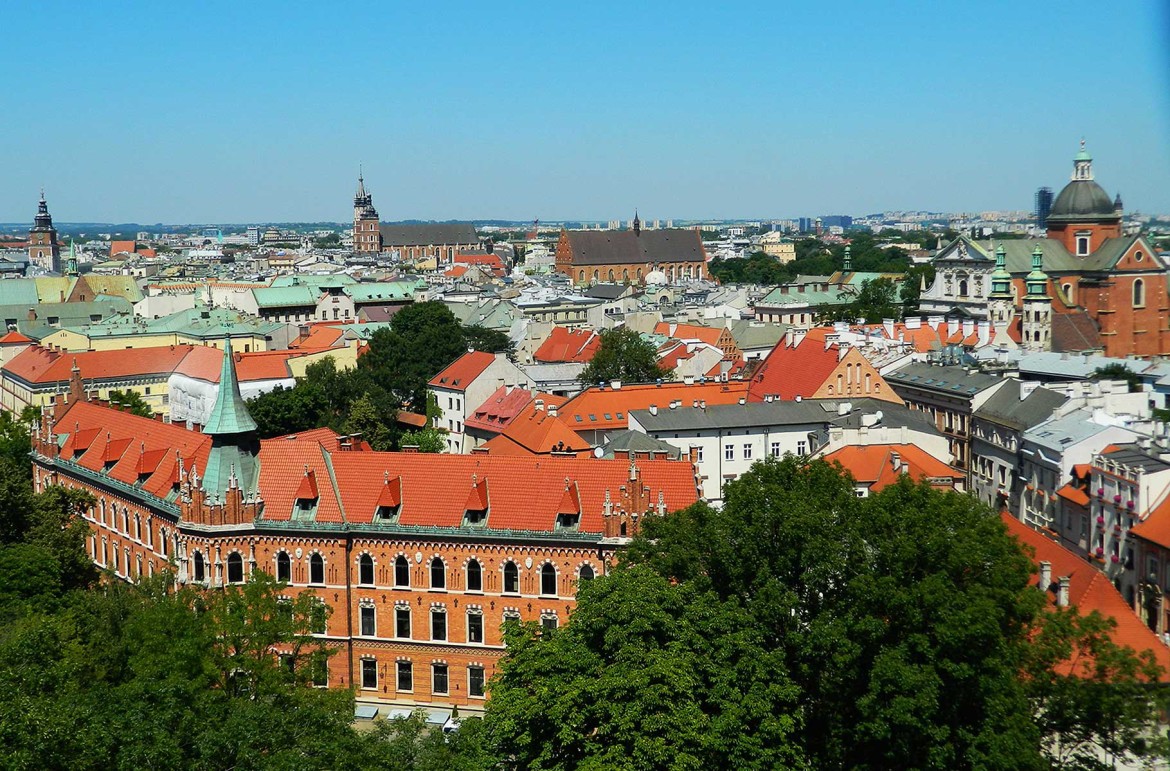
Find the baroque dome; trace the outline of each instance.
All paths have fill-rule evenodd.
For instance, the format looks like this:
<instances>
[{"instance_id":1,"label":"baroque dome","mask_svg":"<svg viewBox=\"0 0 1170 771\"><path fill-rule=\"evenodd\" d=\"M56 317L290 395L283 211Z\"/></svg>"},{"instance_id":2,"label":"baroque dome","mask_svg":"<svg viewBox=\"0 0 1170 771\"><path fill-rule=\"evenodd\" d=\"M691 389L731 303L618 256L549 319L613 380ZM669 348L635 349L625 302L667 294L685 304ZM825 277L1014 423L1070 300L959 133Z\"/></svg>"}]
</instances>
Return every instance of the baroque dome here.
<instances>
[{"instance_id":1,"label":"baroque dome","mask_svg":"<svg viewBox=\"0 0 1170 771\"><path fill-rule=\"evenodd\" d=\"M1115 217L1115 202L1098 183L1091 179L1085 180L1071 180L1061 191L1054 201L1048 219L1087 218Z\"/></svg>"}]
</instances>

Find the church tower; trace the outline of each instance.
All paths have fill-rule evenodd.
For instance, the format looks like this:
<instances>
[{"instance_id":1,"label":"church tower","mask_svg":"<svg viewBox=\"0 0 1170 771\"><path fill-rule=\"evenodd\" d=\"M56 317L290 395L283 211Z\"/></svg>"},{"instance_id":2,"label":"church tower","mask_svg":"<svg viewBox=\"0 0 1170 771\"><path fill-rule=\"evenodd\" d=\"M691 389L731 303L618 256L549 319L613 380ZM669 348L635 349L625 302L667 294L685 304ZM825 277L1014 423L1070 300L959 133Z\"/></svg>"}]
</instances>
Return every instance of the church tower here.
<instances>
[{"instance_id":1,"label":"church tower","mask_svg":"<svg viewBox=\"0 0 1170 771\"><path fill-rule=\"evenodd\" d=\"M354 215L353 248L355 252L372 253L377 253L381 251L381 238L379 224L379 215L372 203L372 196L365 190L363 175L359 172L358 185L354 200Z\"/></svg>"},{"instance_id":2,"label":"church tower","mask_svg":"<svg viewBox=\"0 0 1170 771\"><path fill-rule=\"evenodd\" d=\"M1028 351L1047 351L1052 349L1052 303L1048 293L1048 278L1042 269L1042 250L1038 244L1032 252L1032 268L1025 278L1026 294L1023 301L1022 346Z\"/></svg>"},{"instance_id":3,"label":"church tower","mask_svg":"<svg viewBox=\"0 0 1170 771\"><path fill-rule=\"evenodd\" d=\"M1079 152L1074 159L1074 168L1070 181L1057 196L1052 205L1047 221L1047 237L1060 241L1070 253L1078 257L1086 257L1093 253L1106 239L1120 236L1123 211L1120 198L1112 199L1095 180L1092 168L1092 158L1082 140Z\"/></svg>"},{"instance_id":4,"label":"church tower","mask_svg":"<svg viewBox=\"0 0 1170 771\"><path fill-rule=\"evenodd\" d=\"M992 329L998 334L1000 330L1005 330L1010 326L1015 314L1015 302L1011 291L1012 285L1011 275L1006 269L1006 260L1004 247L1000 244L995 251L995 268L991 275L991 289L988 308Z\"/></svg>"},{"instance_id":5,"label":"church tower","mask_svg":"<svg viewBox=\"0 0 1170 771\"><path fill-rule=\"evenodd\" d=\"M28 246L30 263L46 270L54 272L60 272L60 252L57 240L57 234L47 207L47 203L42 190L34 225L29 233Z\"/></svg>"},{"instance_id":6,"label":"church tower","mask_svg":"<svg viewBox=\"0 0 1170 771\"><path fill-rule=\"evenodd\" d=\"M228 489L239 488L245 495L256 492L259 474L257 424L249 413L240 391L230 339L225 340L223 361L217 397L203 430L203 434L212 436L212 444L202 481L203 490L210 496L223 497Z\"/></svg>"}]
</instances>

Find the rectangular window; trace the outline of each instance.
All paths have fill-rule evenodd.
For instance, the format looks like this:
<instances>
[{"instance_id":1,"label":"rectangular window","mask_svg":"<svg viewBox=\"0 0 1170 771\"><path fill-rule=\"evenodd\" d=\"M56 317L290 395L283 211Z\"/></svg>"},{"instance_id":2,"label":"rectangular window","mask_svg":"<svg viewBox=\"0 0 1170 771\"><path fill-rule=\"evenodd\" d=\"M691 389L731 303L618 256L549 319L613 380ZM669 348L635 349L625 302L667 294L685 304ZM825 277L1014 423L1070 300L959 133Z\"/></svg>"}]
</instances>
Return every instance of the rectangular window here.
<instances>
[{"instance_id":1,"label":"rectangular window","mask_svg":"<svg viewBox=\"0 0 1170 771\"><path fill-rule=\"evenodd\" d=\"M468 695L474 697L484 697L485 677L484 668L479 666L470 666L468 669Z\"/></svg>"},{"instance_id":2,"label":"rectangular window","mask_svg":"<svg viewBox=\"0 0 1170 771\"><path fill-rule=\"evenodd\" d=\"M402 691L409 692L413 690L413 666L411 661L397 661L397 690Z\"/></svg>"},{"instance_id":3,"label":"rectangular window","mask_svg":"<svg viewBox=\"0 0 1170 771\"><path fill-rule=\"evenodd\" d=\"M377 689L377 661L370 659L363 659L361 662L361 687L364 689Z\"/></svg>"},{"instance_id":4,"label":"rectangular window","mask_svg":"<svg viewBox=\"0 0 1170 771\"><path fill-rule=\"evenodd\" d=\"M395 610L395 617L396 637L403 638L411 638L411 626L410 611L408 607L398 606Z\"/></svg>"},{"instance_id":5,"label":"rectangular window","mask_svg":"<svg viewBox=\"0 0 1170 771\"><path fill-rule=\"evenodd\" d=\"M364 606L360 608L360 634L363 636L376 636L375 608L371 606Z\"/></svg>"},{"instance_id":6,"label":"rectangular window","mask_svg":"<svg viewBox=\"0 0 1170 771\"><path fill-rule=\"evenodd\" d=\"M725 460L729 461L734 459L734 447L731 443L724 446L724 454Z\"/></svg>"},{"instance_id":7,"label":"rectangular window","mask_svg":"<svg viewBox=\"0 0 1170 771\"><path fill-rule=\"evenodd\" d=\"M807 453L807 442L802 440L797 442L797 450L796 454L799 456L805 456Z\"/></svg>"},{"instance_id":8,"label":"rectangular window","mask_svg":"<svg viewBox=\"0 0 1170 771\"><path fill-rule=\"evenodd\" d=\"M746 460L750 460L752 457L752 445L749 443L743 443L743 458Z\"/></svg>"},{"instance_id":9,"label":"rectangular window","mask_svg":"<svg viewBox=\"0 0 1170 771\"><path fill-rule=\"evenodd\" d=\"M483 632L483 617L481 612L475 611L469 611L467 618L467 638L469 643L481 643L484 641Z\"/></svg>"},{"instance_id":10,"label":"rectangular window","mask_svg":"<svg viewBox=\"0 0 1170 771\"><path fill-rule=\"evenodd\" d=\"M782 454L781 451L781 442L771 442L770 449L770 453L772 457L778 457Z\"/></svg>"},{"instance_id":11,"label":"rectangular window","mask_svg":"<svg viewBox=\"0 0 1170 771\"><path fill-rule=\"evenodd\" d=\"M432 640L443 641L447 640L447 635L446 612L439 610L432 610L431 615L431 636Z\"/></svg>"},{"instance_id":12,"label":"rectangular window","mask_svg":"<svg viewBox=\"0 0 1170 771\"><path fill-rule=\"evenodd\" d=\"M448 673L448 667L446 664L436 663L432 665L432 679L433 683L432 692L435 694L447 694L449 690Z\"/></svg>"},{"instance_id":13,"label":"rectangular window","mask_svg":"<svg viewBox=\"0 0 1170 771\"><path fill-rule=\"evenodd\" d=\"M704 459L703 454L703 447L700 446L696 448L697 452L696 454L696 458L698 462L703 462Z\"/></svg>"}]
</instances>

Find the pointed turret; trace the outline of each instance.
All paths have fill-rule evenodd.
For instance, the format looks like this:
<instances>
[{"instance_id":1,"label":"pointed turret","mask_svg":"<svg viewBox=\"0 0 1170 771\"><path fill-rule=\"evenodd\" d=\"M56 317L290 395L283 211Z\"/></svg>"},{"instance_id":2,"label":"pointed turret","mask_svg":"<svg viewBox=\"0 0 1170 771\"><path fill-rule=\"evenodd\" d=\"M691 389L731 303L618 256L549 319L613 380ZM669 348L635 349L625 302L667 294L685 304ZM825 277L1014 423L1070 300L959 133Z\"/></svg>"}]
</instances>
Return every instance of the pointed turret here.
<instances>
[{"instance_id":1,"label":"pointed turret","mask_svg":"<svg viewBox=\"0 0 1170 771\"><path fill-rule=\"evenodd\" d=\"M843 272L848 273L852 273L851 245L847 244L844 249L843 268Z\"/></svg>"},{"instance_id":2,"label":"pointed turret","mask_svg":"<svg viewBox=\"0 0 1170 771\"><path fill-rule=\"evenodd\" d=\"M638 213L637 208L635 211L635 216L632 223L632 228L635 234L635 235L639 235L641 230L641 222Z\"/></svg>"},{"instance_id":3,"label":"pointed turret","mask_svg":"<svg viewBox=\"0 0 1170 771\"><path fill-rule=\"evenodd\" d=\"M1072 176L1072 180L1092 180L1092 158L1086 148L1084 139L1082 138L1079 151L1074 160L1074 170Z\"/></svg>"},{"instance_id":4,"label":"pointed turret","mask_svg":"<svg viewBox=\"0 0 1170 771\"><path fill-rule=\"evenodd\" d=\"M67 275L72 276L77 276L79 272L78 267L74 241L70 238L70 243L69 254L67 264Z\"/></svg>"},{"instance_id":5,"label":"pointed turret","mask_svg":"<svg viewBox=\"0 0 1170 771\"><path fill-rule=\"evenodd\" d=\"M991 298L1006 299L1011 300L1011 275L1006 269L1006 257L1004 248L1001 243L995 250L995 268L991 276Z\"/></svg>"},{"instance_id":6,"label":"pointed turret","mask_svg":"<svg viewBox=\"0 0 1170 771\"><path fill-rule=\"evenodd\" d=\"M1048 299L1048 278L1042 267L1042 252L1038 243L1032 253L1032 268L1025 280L1027 290L1026 297L1031 298L1041 298Z\"/></svg>"},{"instance_id":7,"label":"pointed turret","mask_svg":"<svg viewBox=\"0 0 1170 771\"><path fill-rule=\"evenodd\" d=\"M256 491L259 471L257 425L249 413L241 394L229 337L224 344L224 355L217 398L202 432L212 436L212 444L202 482L203 489L210 495L223 495L226 490L237 487L246 494Z\"/></svg>"}]
</instances>

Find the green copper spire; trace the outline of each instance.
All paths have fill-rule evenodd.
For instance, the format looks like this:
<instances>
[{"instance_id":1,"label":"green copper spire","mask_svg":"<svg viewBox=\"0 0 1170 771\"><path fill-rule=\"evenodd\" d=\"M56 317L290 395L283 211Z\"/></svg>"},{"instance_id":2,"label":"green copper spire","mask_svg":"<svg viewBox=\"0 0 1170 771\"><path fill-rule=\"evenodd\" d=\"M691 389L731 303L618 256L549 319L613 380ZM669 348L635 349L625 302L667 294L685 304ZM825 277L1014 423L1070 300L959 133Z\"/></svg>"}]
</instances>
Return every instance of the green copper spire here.
<instances>
[{"instance_id":1,"label":"green copper spire","mask_svg":"<svg viewBox=\"0 0 1170 771\"><path fill-rule=\"evenodd\" d=\"M238 434L256 431L257 425L250 415L243 400L235 370L230 338L225 338L224 355L217 398L202 433L213 435L220 434Z\"/></svg>"},{"instance_id":2,"label":"green copper spire","mask_svg":"<svg viewBox=\"0 0 1170 771\"><path fill-rule=\"evenodd\" d=\"M1042 252L1038 243L1032 253L1032 269L1026 277L1025 281L1027 289L1026 298L1040 298L1047 299L1048 295L1047 288L1048 278L1042 269Z\"/></svg>"},{"instance_id":3,"label":"green copper spire","mask_svg":"<svg viewBox=\"0 0 1170 771\"><path fill-rule=\"evenodd\" d=\"M67 275L74 276L78 274L77 260L76 256L74 239L70 239L70 243L69 254L67 264Z\"/></svg>"},{"instance_id":4,"label":"green copper spire","mask_svg":"<svg viewBox=\"0 0 1170 771\"><path fill-rule=\"evenodd\" d=\"M991 276L991 298L1011 299L1011 277L1006 268L1005 248L1000 244L995 251L996 266Z\"/></svg>"},{"instance_id":5,"label":"green copper spire","mask_svg":"<svg viewBox=\"0 0 1170 771\"><path fill-rule=\"evenodd\" d=\"M241 394L229 337L225 341L222 371L217 398L203 431L212 437L212 445L201 482L202 489L214 500L223 500L228 488L238 487L246 495L257 491L259 471L257 425L248 412Z\"/></svg>"},{"instance_id":6,"label":"green copper spire","mask_svg":"<svg viewBox=\"0 0 1170 771\"><path fill-rule=\"evenodd\" d=\"M843 272L852 272L851 250L851 246L847 244L845 247L844 251Z\"/></svg>"},{"instance_id":7,"label":"green copper spire","mask_svg":"<svg viewBox=\"0 0 1170 771\"><path fill-rule=\"evenodd\" d=\"M1074 159L1077 161L1091 161L1092 159L1086 148L1085 141L1082 137L1079 151Z\"/></svg>"}]
</instances>

